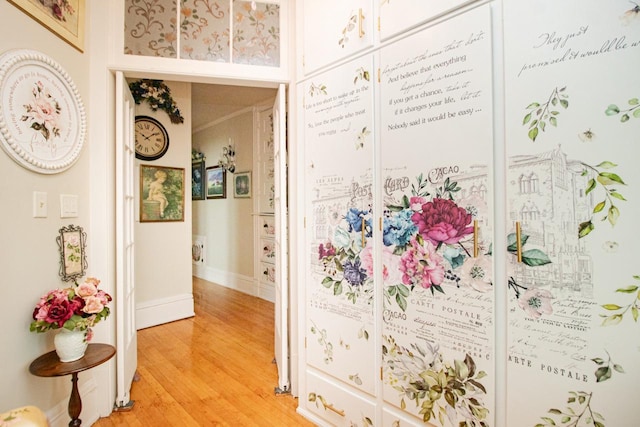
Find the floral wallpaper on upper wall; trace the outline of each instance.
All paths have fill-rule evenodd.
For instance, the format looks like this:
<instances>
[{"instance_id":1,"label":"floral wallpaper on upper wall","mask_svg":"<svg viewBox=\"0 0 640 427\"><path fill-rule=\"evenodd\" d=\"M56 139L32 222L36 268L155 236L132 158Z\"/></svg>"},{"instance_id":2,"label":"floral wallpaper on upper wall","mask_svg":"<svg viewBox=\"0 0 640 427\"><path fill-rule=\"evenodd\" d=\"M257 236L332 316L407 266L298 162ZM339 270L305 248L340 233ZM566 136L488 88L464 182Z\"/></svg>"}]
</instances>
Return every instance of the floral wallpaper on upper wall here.
<instances>
[{"instance_id":1,"label":"floral wallpaper on upper wall","mask_svg":"<svg viewBox=\"0 0 640 427\"><path fill-rule=\"evenodd\" d=\"M257 65L280 66L280 26L279 22L280 8L278 4L262 3L251 1L238 1L234 0L233 5L234 10L233 25L233 63Z\"/></svg>"},{"instance_id":2,"label":"floral wallpaper on upper wall","mask_svg":"<svg viewBox=\"0 0 640 427\"><path fill-rule=\"evenodd\" d=\"M180 57L198 60L229 62L230 58L229 36L230 32L229 12L230 0L215 1L211 0L181 0L180 22L181 36Z\"/></svg>"},{"instance_id":3,"label":"floral wallpaper on upper wall","mask_svg":"<svg viewBox=\"0 0 640 427\"><path fill-rule=\"evenodd\" d=\"M177 57L176 47L177 41L177 9L176 0L126 0L125 9L125 43L124 50L125 54L173 58Z\"/></svg>"},{"instance_id":4,"label":"floral wallpaper on upper wall","mask_svg":"<svg viewBox=\"0 0 640 427\"><path fill-rule=\"evenodd\" d=\"M280 5L275 3L266 3L251 1L223 0L180 0L180 10L178 11L177 0L125 0L125 54L185 59L278 67L280 63ZM178 41L178 27L180 31L180 38Z\"/></svg>"}]
</instances>

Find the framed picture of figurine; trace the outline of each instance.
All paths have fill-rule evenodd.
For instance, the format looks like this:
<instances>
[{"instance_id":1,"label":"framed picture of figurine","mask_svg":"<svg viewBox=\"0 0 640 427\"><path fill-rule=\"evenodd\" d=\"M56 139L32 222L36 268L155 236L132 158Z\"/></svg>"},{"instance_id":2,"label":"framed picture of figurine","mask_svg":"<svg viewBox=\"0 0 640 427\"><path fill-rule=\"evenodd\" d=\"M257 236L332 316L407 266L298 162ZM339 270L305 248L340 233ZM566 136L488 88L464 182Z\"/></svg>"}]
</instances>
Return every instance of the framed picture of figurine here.
<instances>
[{"instance_id":1,"label":"framed picture of figurine","mask_svg":"<svg viewBox=\"0 0 640 427\"><path fill-rule=\"evenodd\" d=\"M184 168L180 168L144 165L140 165L140 222L159 222L184 221Z\"/></svg>"}]
</instances>

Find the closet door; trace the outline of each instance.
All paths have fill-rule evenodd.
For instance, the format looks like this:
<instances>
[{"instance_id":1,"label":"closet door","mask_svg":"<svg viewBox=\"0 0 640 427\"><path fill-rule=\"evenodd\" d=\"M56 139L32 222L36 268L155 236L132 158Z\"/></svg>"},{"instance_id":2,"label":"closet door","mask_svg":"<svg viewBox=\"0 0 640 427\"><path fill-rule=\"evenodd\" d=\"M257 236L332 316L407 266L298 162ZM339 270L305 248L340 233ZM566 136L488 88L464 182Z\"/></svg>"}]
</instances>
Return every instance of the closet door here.
<instances>
[{"instance_id":1,"label":"closet door","mask_svg":"<svg viewBox=\"0 0 640 427\"><path fill-rule=\"evenodd\" d=\"M406 0L402 1L380 0L379 5L379 30L381 39L385 40L392 36L396 35L425 22L441 16L476 0L430 0L428 3L423 0Z\"/></svg>"},{"instance_id":2,"label":"closet door","mask_svg":"<svg viewBox=\"0 0 640 427\"><path fill-rule=\"evenodd\" d=\"M640 426L638 403L640 325L638 321L640 279L637 261L638 228L637 215L640 210L640 174L636 165L639 157L640 113L638 78L640 23L637 5L623 1L572 0L564 2L562 9L552 0L533 2L504 1L505 49L506 140L508 153L507 202L510 233L508 237L508 320L507 425Z\"/></svg>"},{"instance_id":3,"label":"closet door","mask_svg":"<svg viewBox=\"0 0 640 427\"><path fill-rule=\"evenodd\" d=\"M373 45L374 37L374 22L372 0L352 0L348 1L338 0L304 0L303 5L304 32L303 41L304 50L303 57L303 66L305 74L308 74Z\"/></svg>"},{"instance_id":4,"label":"closet door","mask_svg":"<svg viewBox=\"0 0 640 427\"><path fill-rule=\"evenodd\" d=\"M373 180L373 61L370 55L321 74L303 83L304 97L304 136L306 148L306 225L309 256L308 275L304 291L306 295L306 367L307 394L303 396L308 410L339 425L362 424L363 419L375 420L374 406L369 403L368 410L348 412L355 407L345 402L345 394L354 394L348 401L365 401L374 395L377 376L375 371L374 288L372 188Z\"/></svg>"},{"instance_id":5,"label":"closet door","mask_svg":"<svg viewBox=\"0 0 640 427\"><path fill-rule=\"evenodd\" d=\"M384 291L382 337L383 399L390 404L385 413L385 425L391 425L411 414L417 426L424 421L443 426L471 426L492 425L495 387L493 302L494 290L492 249L493 209L492 176L492 81L491 20L489 6L484 5L438 24L381 49L381 94L380 98L381 182L383 209L381 253Z\"/></svg>"}]
</instances>

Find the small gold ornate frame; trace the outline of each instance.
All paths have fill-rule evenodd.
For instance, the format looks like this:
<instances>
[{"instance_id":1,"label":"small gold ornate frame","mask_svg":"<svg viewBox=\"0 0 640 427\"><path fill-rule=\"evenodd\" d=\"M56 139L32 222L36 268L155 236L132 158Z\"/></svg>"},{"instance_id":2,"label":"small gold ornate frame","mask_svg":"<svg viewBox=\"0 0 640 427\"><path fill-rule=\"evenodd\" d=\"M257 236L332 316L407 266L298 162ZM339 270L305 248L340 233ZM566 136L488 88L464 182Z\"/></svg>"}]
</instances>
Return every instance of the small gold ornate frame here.
<instances>
[{"instance_id":1,"label":"small gold ornate frame","mask_svg":"<svg viewBox=\"0 0 640 427\"><path fill-rule=\"evenodd\" d=\"M63 281L71 281L83 277L88 266L86 258L85 248L86 244L86 234L80 226L69 225L68 227L64 227L59 230L59 235L56 239L58 244L61 258L60 263L60 275Z\"/></svg>"}]
</instances>

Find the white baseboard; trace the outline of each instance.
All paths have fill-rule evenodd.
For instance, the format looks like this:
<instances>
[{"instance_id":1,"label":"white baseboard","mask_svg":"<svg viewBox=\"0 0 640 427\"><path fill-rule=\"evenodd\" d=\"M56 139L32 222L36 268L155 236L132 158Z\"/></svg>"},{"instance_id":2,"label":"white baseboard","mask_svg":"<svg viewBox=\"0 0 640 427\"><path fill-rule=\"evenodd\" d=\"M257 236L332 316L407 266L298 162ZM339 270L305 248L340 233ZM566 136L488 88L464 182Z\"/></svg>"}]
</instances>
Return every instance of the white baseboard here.
<instances>
[{"instance_id":1,"label":"white baseboard","mask_svg":"<svg viewBox=\"0 0 640 427\"><path fill-rule=\"evenodd\" d=\"M273 303L275 303L275 285L271 283L258 282L258 286L259 290L259 294L258 296L262 299L264 299Z\"/></svg>"},{"instance_id":2,"label":"white baseboard","mask_svg":"<svg viewBox=\"0 0 640 427\"><path fill-rule=\"evenodd\" d=\"M136 329L142 329L174 321L194 316L194 306L193 295L189 293L137 304L136 309Z\"/></svg>"},{"instance_id":3,"label":"white baseboard","mask_svg":"<svg viewBox=\"0 0 640 427\"><path fill-rule=\"evenodd\" d=\"M275 301L275 291L269 292L266 286L262 285L253 277L228 272L209 267L199 266L194 266L193 271L194 276L241 292L267 300L272 302Z\"/></svg>"}]
</instances>

